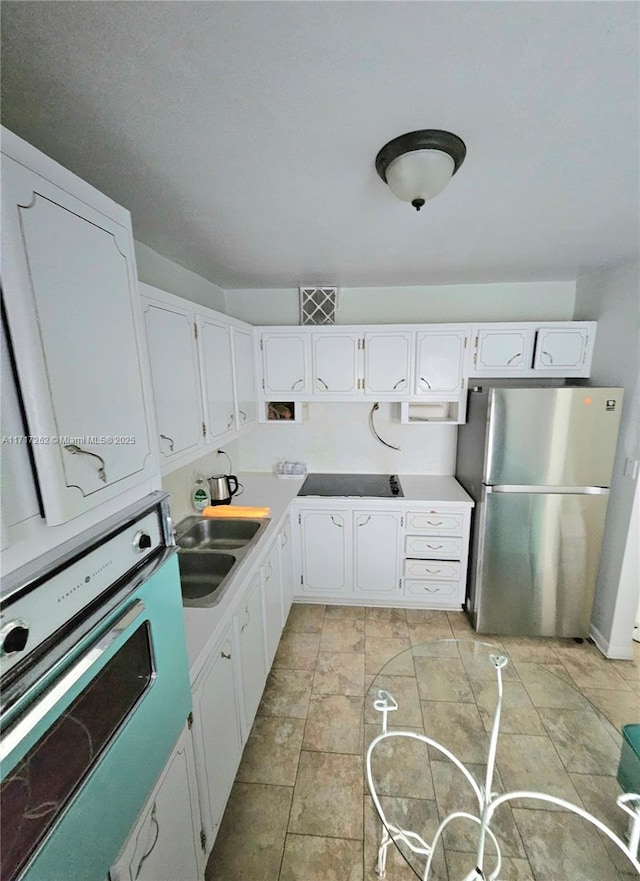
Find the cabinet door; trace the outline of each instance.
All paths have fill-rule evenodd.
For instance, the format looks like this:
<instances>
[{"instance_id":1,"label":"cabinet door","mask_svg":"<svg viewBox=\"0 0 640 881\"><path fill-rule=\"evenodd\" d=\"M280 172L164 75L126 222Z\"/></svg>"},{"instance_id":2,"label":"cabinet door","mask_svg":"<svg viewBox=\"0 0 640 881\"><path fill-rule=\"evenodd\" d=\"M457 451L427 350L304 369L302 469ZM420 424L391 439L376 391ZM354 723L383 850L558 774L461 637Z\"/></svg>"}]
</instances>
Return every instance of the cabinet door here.
<instances>
[{"instance_id":1,"label":"cabinet door","mask_svg":"<svg viewBox=\"0 0 640 881\"><path fill-rule=\"evenodd\" d=\"M204 861L200 841L200 819L196 778L191 732L185 728L152 794L118 860L108 873L112 881L201 881Z\"/></svg>"},{"instance_id":2,"label":"cabinet door","mask_svg":"<svg viewBox=\"0 0 640 881\"><path fill-rule=\"evenodd\" d=\"M302 583L306 593L334 594L345 593L349 588L348 565L350 513L339 511L302 510L300 514L302 569Z\"/></svg>"},{"instance_id":3,"label":"cabinet door","mask_svg":"<svg viewBox=\"0 0 640 881\"><path fill-rule=\"evenodd\" d=\"M22 440L27 434L20 407L19 395L13 377L9 348L5 332L4 323L0 323L0 351L1 355L0 370L0 433L7 442L3 440L0 458L0 476L3 537L4 530L19 523L39 516L39 507L28 447ZM3 548L8 546L8 534L7 541L2 543Z\"/></svg>"},{"instance_id":4,"label":"cabinet door","mask_svg":"<svg viewBox=\"0 0 640 881\"><path fill-rule=\"evenodd\" d=\"M373 332L364 334L364 356L365 360L364 377L364 392L369 395L393 394L396 399L401 399L409 394L410 388L409 372L412 336L410 332L390 332Z\"/></svg>"},{"instance_id":5,"label":"cabinet door","mask_svg":"<svg viewBox=\"0 0 640 881\"><path fill-rule=\"evenodd\" d=\"M256 423L257 417L254 358L253 337L251 332L232 327L234 363L235 383L237 406L237 428Z\"/></svg>"},{"instance_id":6,"label":"cabinet door","mask_svg":"<svg viewBox=\"0 0 640 881\"><path fill-rule=\"evenodd\" d=\"M263 595L265 643L265 653L266 669L269 670L273 661L283 629L282 587L279 552L279 541L275 541L265 563L261 568L261 578Z\"/></svg>"},{"instance_id":7,"label":"cabinet door","mask_svg":"<svg viewBox=\"0 0 640 881\"><path fill-rule=\"evenodd\" d=\"M203 386L206 432L206 443L215 443L222 437L235 429L235 408L233 388L232 356L230 330L229 326L198 316L199 345Z\"/></svg>"},{"instance_id":8,"label":"cabinet door","mask_svg":"<svg viewBox=\"0 0 640 881\"><path fill-rule=\"evenodd\" d=\"M363 594L389 594L399 589L399 542L401 523L401 514L393 512L381 512L355 511L353 515L354 537L354 589Z\"/></svg>"},{"instance_id":9,"label":"cabinet door","mask_svg":"<svg viewBox=\"0 0 640 881\"><path fill-rule=\"evenodd\" d=\"M473 375L485 374L490 375L517 375L521 371L528 370L532 364L533 331L531 327L506 327L498 329L478 329L476 336L476 349L474 357L474 364Z\"/></svg>"},{"instance_id":10,"label":"cabinet door","mask_svg":"<svg viewBox=\"0 0 640 881\"><path fill-rule=\"evenodd\" d=\"M430 331L418 333L416 339L416 359L415 394L425 397L444 394L459 395L463 390L463 369L467 335L464 330L446 332Z\"/></svg>"},{"instance_id":11,"label":"cabinet door","mask_svg":"<svg viewBox=\"0 0 640 881\"><path fill-rule=\"evenodd\" d=\"M358 366L359 338L357 334L349 333L323 333L321 334L312 334L312 393L319 396L326 395L354 395L358 393Z\"/></svg>"},{"instance_id":12,"label":"cabinet door","mask_svg":"<svg viewBox=\"0 0 640 881\"><path fill-rule=\"evenodd\" d=\"M263 391L269 395L289 395L293 392L304 394L308 393L307 367L307 350L308 336L294 332L288 333L267 333L262 333L261 344L263 364Z\"/></svg>"},{"instance_id":13,"label":"cabinet door","mask_svg":"<svg viewBox=\"0 0 640 881\"><path fill-rule=\"evenodd\" d=\"M244 742L248 736L262 695L266 678L265 647L263 624L263 608L260 573L256 573L239 610L234 617L234 634L237 646L243 699L241 707L243 719L242 733Z\"/></svg>"},{"instance_id":14,"label":"cabinet door","mask_svg":"<svg viewBox=\"0 0 640 881\"><path fill-rule=\"evenodd\" d=\"M193 694L194 738L204 827L211 846L224 811L241 755L241 739L236 698L238 691L234 670L231 633L230 632L216 648L208 666L199 677Z\"/></svg>"},{"instance_id":15,"label":"cabinet door","mask_svg":"<svg viewBox=\"0 0 640 881\"><path fill-rule=\"evenodd\" d=\"M195 450L203 443L199 368L196 343L195 324L193 315L183 310L146 300L144 310L161 457L167 460L191 450Z\"/></svg>"},{"instance_id":16,"label":"cabinet door","mask_svg":"<svg viewBox=\"0 0 640 881\"><path fill-rule=\"evenodd\" d=\"M286 622L292 605L295 589L293 571L293 565L291 535L290 523L288 521L283 527L279 535L280 549L280 567L282 583L283 609L283 627Z\"/></svg>"},{"instance_id":17,"label":"cabinet door","mask_svg":"<svg viewBox=\"0 0 640 881\"><path fill-rule=\"evenodd\" d=\"M64 523L157 474L158 462L151 450L148 427L152 421L147 400L149 388L130 224L113 219L10 158L2 157L3 288L30 435L39 439L32 447L48 526ZM61 170L52 162L52 177ZM114 217L126 214L114 206Z\"/></svg>"},{"instance_id":18,"label":"cabinet door","mask_svg":"<svg viewBox=\"0 0 640 881\"><path fill-rule=\"evenodd\" d=\"M579 369L584 365L589 347L590 339L589 329L583 328L547 328L541 327L537 329L534 361L533 365L536 370L542 371L575 370Z\"/></svg>"}]
</instances>

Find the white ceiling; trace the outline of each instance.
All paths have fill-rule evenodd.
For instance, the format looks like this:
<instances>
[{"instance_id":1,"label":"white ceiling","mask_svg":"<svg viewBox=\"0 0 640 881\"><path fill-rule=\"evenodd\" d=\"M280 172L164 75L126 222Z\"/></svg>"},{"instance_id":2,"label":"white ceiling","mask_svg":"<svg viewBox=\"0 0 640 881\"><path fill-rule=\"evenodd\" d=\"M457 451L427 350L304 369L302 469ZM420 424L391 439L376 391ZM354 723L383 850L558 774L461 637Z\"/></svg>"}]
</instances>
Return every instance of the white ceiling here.
<instances>
[{"instance_id":1,"label":"white ceiling","mask_svg":"<svg viewBox=\"0 0 640 881\"><path fill-rule=\"evenodd\" d=\"M635 258L639 239L639 5L634 2L524 2L403 2L361 2L357 0L276 2L2 2L3 123L131 210L136 239L226 288L293 287L311 282L347 286L434 284L575 278L580 271ZM467 159L447 189L419 213L395 198L374 172L375 153L389 139L419 128L441 128L458 134L467 144Z\"/></svg>"}]
</instances>

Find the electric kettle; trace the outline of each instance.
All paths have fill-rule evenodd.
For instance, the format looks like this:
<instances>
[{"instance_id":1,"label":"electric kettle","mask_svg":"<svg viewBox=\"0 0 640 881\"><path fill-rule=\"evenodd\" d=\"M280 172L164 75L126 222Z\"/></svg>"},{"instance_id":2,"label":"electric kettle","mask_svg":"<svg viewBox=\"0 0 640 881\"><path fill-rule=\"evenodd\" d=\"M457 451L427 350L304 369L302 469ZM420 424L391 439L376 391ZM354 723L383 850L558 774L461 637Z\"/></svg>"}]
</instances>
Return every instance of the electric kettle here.
<instances>
[{"instance_id":1,"label":"electric kettle","mask_svg":"<svg viewBox=\"0 0 640 881\"><path fill-rule=\"evenodd\" d=\"M229 504L233 495L237 493L239 489L239 484L236 476L232 475L215 475L208 478L208 482L211 501L211 505L216 505Z\"/></svg>"}]
</instances>

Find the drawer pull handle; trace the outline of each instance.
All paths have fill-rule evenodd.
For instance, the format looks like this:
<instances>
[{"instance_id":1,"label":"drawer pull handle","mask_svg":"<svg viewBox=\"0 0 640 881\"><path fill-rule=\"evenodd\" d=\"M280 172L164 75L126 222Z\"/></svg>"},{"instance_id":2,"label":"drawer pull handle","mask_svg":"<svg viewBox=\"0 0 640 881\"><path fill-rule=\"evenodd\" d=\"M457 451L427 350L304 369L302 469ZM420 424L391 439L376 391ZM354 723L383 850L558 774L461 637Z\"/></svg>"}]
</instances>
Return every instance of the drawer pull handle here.
<instances>
[{"instance_id":1,"label":"drawer pull handle","mask_svg":"<svg viewBox=\"0 0 640 881\"><path fill-rule=\"evenodd\" d=\"M343 524L339 522L338 523L332 514L330 518L334 525L340 528L343 528Z\"/></svg>"},{"instance_id":2,"label":"drawer pull handle","mask_svg":"<svg viewBox=\"0 0 640 881\"><path fill-rule=\"evenodd\" d=\"M428 569L427 567L426 571L431 574L438 574L442 571L439 569Z\"/></svg>"},{"instance_id":3,"label":"drawer pull handle","mask_svg":"<svg viewBox=\"0 0 640 881\"><path fill-rule=\"evenodd\" d=\"M443 524L443 521L434 522L432 521L427 521L428 525L433 526L439 526Z\"/></svg>"},{"instance_id":4,"label":"drawer pull handle","mask_svg":"<svg viewBox=\"0 0 640 881\"><path fill-rule=\"evenodd\" d=\"M321 383L323 387L324 385L325 390L329 390L329 388L326 382L320 377L316 377L316 383Z\"/></svg>"},{"instance_id":5,"label":"drawer pull handle","mask_svg":"<svg viewBox=\"0 0 640 881\"><path fill-rule=\"evenodd\" d=\"M300 383L304 384L304 380L305 379L301 378L297 380L291 385L291 390L296 390L296 385L297 387Z\"/></svg>"},{"instance_id":6,"label":"drawer pull handle","mask_svg":"<svg viewBox=\"0 0 640 881\"><path fill-rule=\"evenodd\" d=\"M428 380L426 378L422 377L420 377L420 382L427 386L428 389L431 389L432 387Z\"/></svg>"},{"instance_id":7,"label":"drawer pull handle","mask_svg":"<svg viewBox=\"0 0 640 881\"><path fill-rule=\"evenodd\" d=\"M440 549L443 547L440 543L440 545L436 545L430 544L428 542L427 546L428 548L433 549Z\"/></svg>"},{"instance_id":8,"label":"drawer pull handle","mask_svg":"<svg viewBox=\"0 0 640 881\"><path fill-rule=\"evenodd\" d=\"M514 355L506 361L507 366L511 365L516 359L521 357L523 353L517 353Z\"/></svg>"},{"instance_id":9,"label":"drawer pull handle","mask_svg":"<svg viewBox=\"0 0 640 881\"><path fill-rule=\"evenodd\" d=\"M221 657L228 660L231 659L231 655L229 652L228 654L223 651L221 653Z\"/></svg>"},{"instance_id":10,"label":"drawer pull handle","mask_svg":"<svg viewBox=\"0 0 640 881\"><path fill-rule=\"evenodd\" d=\"M246 620L245 621L241 628L240 632L242 633L244 630L248 625L250 623L251 617L249 612L248 609L245 609Z\"/></svg>"},{"instance_id":11,"label":"drawer pull handle","mask_svg":"<svg viewBox=\"0 0 640 881\"><path fill-rule=\"evenodd\" d=\"M160 438L167 441L169 445L169 449L172 454L174 451L174 440L170 437L166 435L161 433Z\"/></svg>"},{"instance_id":12,"label":"drawer pull handle","mask_svg":"<svg viewBox=\"0 0 640 881\"><path fill-rule=\"evenodd\" d=\"M393 387L394 391L398 389L399 386L406 384L406 379L404 378L397 381Z\"/></svg>"},{"instance_id":13,"label":"drawer pull handle","mask_svg":"<svg viewBox=\"0 0 640 881\"><path fill-rule=\"evenodd\" d=\"M427 592L436 593L440 592L440 588L436 588L430 587L425 586L425 589Z\"/></svg>"},{"instance_id":14,"label":"drawer pull handle","mask_svg":"<svg viewBox=\"0 0 640 881\"><path fill-rule=\"evenodd\" d=\"M371 516L367 516L365 520L359 520L357 525L360 527L366 525L371 520Z\"/></svg>"}]
</instances>

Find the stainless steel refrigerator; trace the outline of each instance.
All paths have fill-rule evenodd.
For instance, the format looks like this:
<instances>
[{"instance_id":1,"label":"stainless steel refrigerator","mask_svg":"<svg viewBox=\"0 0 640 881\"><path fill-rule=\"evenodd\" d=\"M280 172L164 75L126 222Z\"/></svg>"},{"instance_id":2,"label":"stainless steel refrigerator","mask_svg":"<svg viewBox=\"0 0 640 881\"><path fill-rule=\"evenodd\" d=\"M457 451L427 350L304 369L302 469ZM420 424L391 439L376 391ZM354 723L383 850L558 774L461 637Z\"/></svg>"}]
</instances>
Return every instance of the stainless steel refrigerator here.
<instances>
[{"instance_id":1,"label":"stainless steel refrigerator","mask_svg":"<svg viewBox=\"0 0 640 881\"><path fill-rule=\"evenodd\" d=\"M477 631L504 635L586 637L589 629L624 390L617 388L563 387L485 387L469 393L467 423L458 429L456 477L475 501L470 556L467 608Z\"/></svg>"}]
</instances>

